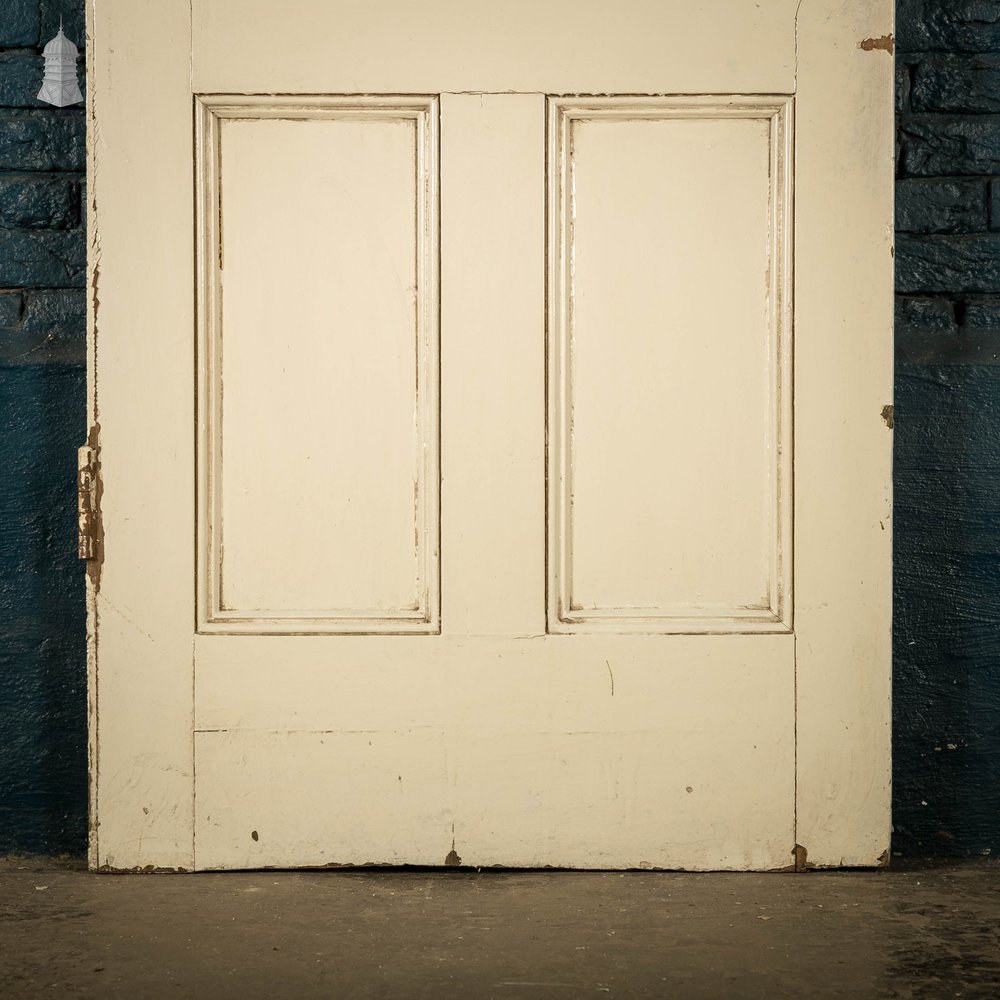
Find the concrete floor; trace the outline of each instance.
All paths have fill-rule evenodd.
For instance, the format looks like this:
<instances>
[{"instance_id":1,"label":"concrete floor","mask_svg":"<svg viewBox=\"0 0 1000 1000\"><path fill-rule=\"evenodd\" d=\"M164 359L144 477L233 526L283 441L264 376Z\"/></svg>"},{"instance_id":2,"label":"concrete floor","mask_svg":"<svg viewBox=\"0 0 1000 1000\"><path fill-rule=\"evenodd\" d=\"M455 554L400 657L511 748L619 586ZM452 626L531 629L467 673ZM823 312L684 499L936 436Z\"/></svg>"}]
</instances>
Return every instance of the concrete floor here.
<instances>
[{"instance_id":1,"label":"concrete floor","mask_svg":"<svg viewBox=\"0 0 1000 1000\"><path fill-rule=\"evenodd\" d=\"M562 998L580 997L735 998L1000 998L1000 864L957 865L900 871L753 875L653 873L351 871L269 872L183 875L91 875L76 865L0 860L0 997L14 999L41 997L160 998L346 998L361 997Z\"/></svg>"}]
</instances>

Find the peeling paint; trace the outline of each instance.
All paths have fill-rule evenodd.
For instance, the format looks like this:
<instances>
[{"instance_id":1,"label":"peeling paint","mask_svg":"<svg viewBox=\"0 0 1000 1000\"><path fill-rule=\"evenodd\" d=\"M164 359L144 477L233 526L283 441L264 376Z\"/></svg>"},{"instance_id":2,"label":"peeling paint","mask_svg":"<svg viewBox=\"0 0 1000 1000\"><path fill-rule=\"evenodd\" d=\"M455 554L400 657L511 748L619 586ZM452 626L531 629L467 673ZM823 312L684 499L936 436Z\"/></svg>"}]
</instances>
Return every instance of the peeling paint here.
<instances>
[{"instance_id":1,"label":"peeling paint","mask_svg":"<svg viewBox=\"0 0 1000 1000\"><path fill-rule=\"evenodd\" d=\"M88 575L96 593L100 588L101 569L104 557L104 535L101 511L103 487L100 469L100 423L94 423L89 432L86 445L81 448L78 470L78 525L79 529L78 556L86 562Z\"/></svg>"}]
</instances>

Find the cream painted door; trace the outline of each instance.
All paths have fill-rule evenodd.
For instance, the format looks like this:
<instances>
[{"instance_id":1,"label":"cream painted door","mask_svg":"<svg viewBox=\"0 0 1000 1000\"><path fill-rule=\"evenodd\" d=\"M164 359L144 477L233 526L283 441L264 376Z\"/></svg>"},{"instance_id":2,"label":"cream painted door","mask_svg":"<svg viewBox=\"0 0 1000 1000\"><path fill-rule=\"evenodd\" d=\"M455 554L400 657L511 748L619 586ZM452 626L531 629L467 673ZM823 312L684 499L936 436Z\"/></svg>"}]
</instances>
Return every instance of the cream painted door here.
<instances>
[{"instance_id":1,"label":"cream painted door","mask_svg":"<svg viewBox=\"0 0 1000 1000\"><path fill-rule=\"evenodd\" d=\"M887 0L532 1L327 2L323 0L90 0L91 459L101 501L90 568L93 866L120 869L402 864L747 869L882 863L889 831L890 436L882 411L891 401L891 3Z\"/></svg>"}]
</instances>

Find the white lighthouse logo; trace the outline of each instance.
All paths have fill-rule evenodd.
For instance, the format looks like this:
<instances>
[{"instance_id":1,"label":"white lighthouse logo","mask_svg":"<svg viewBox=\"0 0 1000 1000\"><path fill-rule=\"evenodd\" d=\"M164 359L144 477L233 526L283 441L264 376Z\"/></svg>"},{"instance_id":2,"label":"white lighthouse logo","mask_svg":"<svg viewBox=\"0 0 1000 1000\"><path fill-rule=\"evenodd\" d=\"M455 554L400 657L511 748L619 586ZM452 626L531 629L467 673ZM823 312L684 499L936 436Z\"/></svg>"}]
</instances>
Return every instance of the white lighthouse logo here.
<instances>
[{"instance_id":1,"label":"white lighthouse logo","mask_svg":"<svg viewBox=\"0 0 1000 1000\"><path fill-rule=\"evenodd\" d=\"M78 47L65 36L61 21L59 32L44 48L43 53L45 59L43 82L37 98L42 101L58 107L63 107L84 101L78 82L77 71Z\"/></svg>"}]
</instances>

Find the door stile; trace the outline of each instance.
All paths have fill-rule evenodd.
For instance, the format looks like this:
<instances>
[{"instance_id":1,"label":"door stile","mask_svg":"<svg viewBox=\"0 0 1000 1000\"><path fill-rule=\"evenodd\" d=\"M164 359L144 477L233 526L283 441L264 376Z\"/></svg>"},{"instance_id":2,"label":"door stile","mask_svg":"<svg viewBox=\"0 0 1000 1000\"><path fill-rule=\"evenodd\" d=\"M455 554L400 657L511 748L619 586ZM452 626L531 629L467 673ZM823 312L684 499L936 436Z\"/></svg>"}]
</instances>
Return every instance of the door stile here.
<instances>
[{"instance_id":1,"label":"door stile","mask_svg":"<svg viewBox=\"0 0 1000 1000\"><path fill-rule=\"evenodd\" d=\"M88 581L91 821L90 867L119 870L193 869L193 772L194 470L194 266L192 228L176 221L193 219L191 61L191 9L187 0L88 0L88 142L89 404L91 427L100 427L102 550ZM150 25L156 25L157 44L149 45Z\"/></svg>"},{"instance_id":2,"label":"door stile","mask_svg":"<svg viewBox=\"0 0 1000 1000\"><path fill-rule=\"evenodd\" d=\"M892 508L891 503L892 432L881 416L893 393L892 315L893 253L892 193L894 170L892 103L893 61L890 52L864 45L867 39L892 36L892 4L855 0L843 3L836 18L819 0L803 0L798 19L798 47L796 156L795 391L796 420L795 503L796 598L797 840L805 865L823 867L885 865L888 860L891 784L890 717Z\"/></svg>"}]
</instances>

